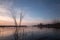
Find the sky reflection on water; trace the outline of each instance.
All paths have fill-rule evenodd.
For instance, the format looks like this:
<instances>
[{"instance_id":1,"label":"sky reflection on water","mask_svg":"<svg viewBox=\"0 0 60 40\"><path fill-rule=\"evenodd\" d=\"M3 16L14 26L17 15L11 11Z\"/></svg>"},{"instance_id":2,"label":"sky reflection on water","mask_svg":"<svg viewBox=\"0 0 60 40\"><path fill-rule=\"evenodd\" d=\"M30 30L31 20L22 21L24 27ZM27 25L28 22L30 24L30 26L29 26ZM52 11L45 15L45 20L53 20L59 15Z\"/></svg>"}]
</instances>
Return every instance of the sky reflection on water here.
<instances>
[{"instance_id":1,"label":"sky reflection on water","mask_svg":"<svg viewBox=\"0 0 60 40\"><path fill-rule=\"evenodd\" d=\"M53 28L44 28L40 29L42 28L32 27L22 27L18 28L18 33L19 31L18 36L19 34L19 40L20 38L28 40L33 40L41 38L51 38L49 39L53 38L55 39L55 38L59 39L60 37L60 29L57 29L57 30ZM7 40L12 39L14 40L14 37L15 27L6 27L4 28L0 28L0 39L5 40L7 37ZM24 28L24 33L23 31ZM1 39L1 37L2 37L2 38Z\"/></svg>"},{"instance_id":2,"label":"sky reflection on water","mask_svg":"<svg viewBox=\"0 0 60 40\"><path fill-rule=\"evenodd\" d=\"M18 29L19 31L19 33L23 33L23 29L24 29L24 33L31 33L29 32L33 33L32 32L35 34L36 33L42 34L40 33L46 33L53 32L53 29L51 28L46 28L40 29L36 27L31 28L33 27L22 27ZM3 28L0 28L0 36L8 36L14 34L15 30L15 28L13 27L7 27Z\"/></svg>"}]
</instances>

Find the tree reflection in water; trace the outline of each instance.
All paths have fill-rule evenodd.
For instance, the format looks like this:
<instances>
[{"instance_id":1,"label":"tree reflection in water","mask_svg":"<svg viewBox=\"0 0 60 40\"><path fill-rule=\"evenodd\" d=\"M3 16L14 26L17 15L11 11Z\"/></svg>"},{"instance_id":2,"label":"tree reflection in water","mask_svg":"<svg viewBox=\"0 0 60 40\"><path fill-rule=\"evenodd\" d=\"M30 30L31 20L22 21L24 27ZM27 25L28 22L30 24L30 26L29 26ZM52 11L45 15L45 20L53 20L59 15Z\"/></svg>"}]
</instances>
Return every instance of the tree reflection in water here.
<instances>
[{"instance_id":1,"label":"tree reflection in water","mask_svg":"<svg viewBox=\"0 0 60 40\"><path fill-rule=\"evenodd\" d=\"M19 34L18 32L19 38L19 40L20 40L21 37L22 39L23 40L59 40L60 38L60 29L48 28L44 28L40 29L36 27L31 28L33 27L28 27L24 28L26 27L22 27L20 28L19 29ZM13 27L5 27L7 28L2 29L4 28L0 28L0 40L15 40L14 37L14 32L15 28ZM33 39L32 37L33 35ZM25 30L23 30L23 29L24 29ZM24 31L24 34L23 32ZM20 36L20 34L21 34L21 35Z\"/></svg>"}]
</instances>

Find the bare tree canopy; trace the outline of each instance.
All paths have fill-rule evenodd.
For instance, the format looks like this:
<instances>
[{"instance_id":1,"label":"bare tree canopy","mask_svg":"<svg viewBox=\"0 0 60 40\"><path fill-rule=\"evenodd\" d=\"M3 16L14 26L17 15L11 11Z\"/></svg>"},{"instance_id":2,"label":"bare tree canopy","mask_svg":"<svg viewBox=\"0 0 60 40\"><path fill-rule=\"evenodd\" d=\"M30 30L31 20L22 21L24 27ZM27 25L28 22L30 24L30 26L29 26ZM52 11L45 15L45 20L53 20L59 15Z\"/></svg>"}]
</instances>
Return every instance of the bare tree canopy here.
<instances>
[{"instance_id":1,"label":"bare tree canopy","mask_svg":"<svg viewBox=\"0 0 60 40\"><path fill-rule=\"evenodd\" d=\"M24 19L25 14L23 9L21 9L20 16L20 21L19 26L21 26L22 22L23 17Z\"/></svg>"}]
</instances>

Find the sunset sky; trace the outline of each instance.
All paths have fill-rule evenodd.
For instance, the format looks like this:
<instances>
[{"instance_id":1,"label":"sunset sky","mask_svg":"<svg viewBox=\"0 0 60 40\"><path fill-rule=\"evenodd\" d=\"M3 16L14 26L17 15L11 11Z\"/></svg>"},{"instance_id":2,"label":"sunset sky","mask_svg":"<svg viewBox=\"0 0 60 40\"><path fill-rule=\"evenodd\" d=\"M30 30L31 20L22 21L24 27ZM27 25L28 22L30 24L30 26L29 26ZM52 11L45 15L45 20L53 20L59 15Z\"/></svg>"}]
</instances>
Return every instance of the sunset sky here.
<instances>
[{"instance_id":1,"label":"sunset sky","mask_svg":"<svg viewBox=\"0 0 60 40\"><path fill-rule=\"evenodd\" d=\"M22 24L26 25L24 24L28 25L42 23L52 23L52 22L54 19L59 20L60 20L60 0L0 0L0 25L10 25L14 24L14 22L11 15L12 14L16 16L17 22L19 25L19 17L21 12L21 8L23 11L22 11L24 15L23 21L22 19Z\"/></svg>"}]
</instances>

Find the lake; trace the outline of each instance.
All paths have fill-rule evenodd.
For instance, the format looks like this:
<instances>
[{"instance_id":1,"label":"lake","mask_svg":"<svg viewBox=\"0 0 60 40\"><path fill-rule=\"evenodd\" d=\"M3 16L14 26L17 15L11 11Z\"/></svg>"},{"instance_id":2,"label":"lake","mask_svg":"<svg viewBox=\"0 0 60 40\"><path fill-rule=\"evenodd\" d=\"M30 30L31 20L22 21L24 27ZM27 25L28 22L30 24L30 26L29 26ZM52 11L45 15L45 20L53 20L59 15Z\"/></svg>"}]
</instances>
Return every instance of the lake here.
<instances>
[{"instance_id":1,"label":"lake","mask_svg":"<svg viewBox=\"0 0 60 40\"><path fill-rule=\"evenodd\" d=\"M32 27L19 27L18 30L18 39L21 40L60 40L60 29L48 28L44 28ZM0 40L15 40L15 35L14 37L15 31L15 27L3 27L5 28L0 27Z\"/></svg>"}]
</instances>

